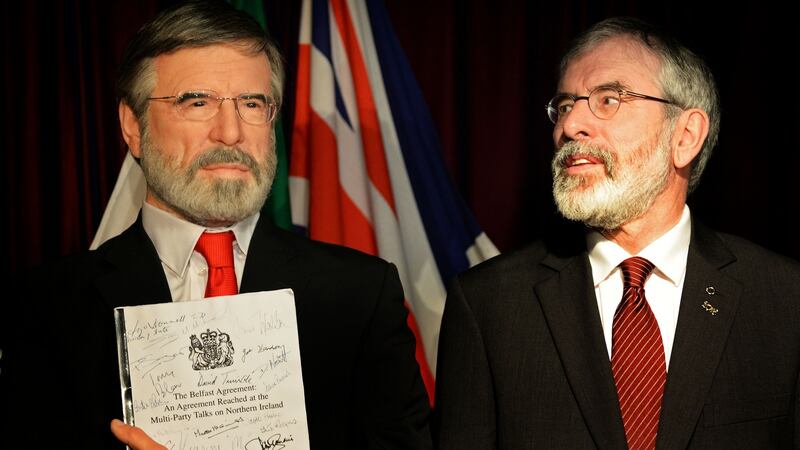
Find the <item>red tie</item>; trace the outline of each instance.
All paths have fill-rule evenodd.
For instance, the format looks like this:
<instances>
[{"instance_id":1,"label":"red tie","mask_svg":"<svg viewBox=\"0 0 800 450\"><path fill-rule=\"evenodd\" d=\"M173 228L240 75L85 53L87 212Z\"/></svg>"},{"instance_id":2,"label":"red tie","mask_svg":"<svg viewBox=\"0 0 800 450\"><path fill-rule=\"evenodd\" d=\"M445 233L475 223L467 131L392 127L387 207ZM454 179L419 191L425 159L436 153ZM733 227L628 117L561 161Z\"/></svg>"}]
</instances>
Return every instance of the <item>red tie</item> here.
<instances>
[{"instance_id":1,"label":"red tie","mask_svg":"<svg viewBox=\"0 0 800 450\"><path fill-rule=\"evenodd\" d=\"M624 280L623 296L614 316L612 340L612 370L618 393L623 423L629 450L655 449L656 437L666 376L665 358L661 334L656 320L645 298L644 283L654 268L652 262L640 257L631 257L620 264Z\"/></svg>"},{"instance_id":2,"label":"red tie","mask_svg":"<svg viewBox=\"0 0 800 450\"><path fill-rule=\"evenodd\" d=\"M201 236L196 245L195 250L201 254L206 259L208 266L208 279L206 288L205 297L212 297L226 295L234 295L238 293L237 283L233 259L233 234L230 230L229 232L215 233L204 232Z\"/></svg>"}]
</instances>

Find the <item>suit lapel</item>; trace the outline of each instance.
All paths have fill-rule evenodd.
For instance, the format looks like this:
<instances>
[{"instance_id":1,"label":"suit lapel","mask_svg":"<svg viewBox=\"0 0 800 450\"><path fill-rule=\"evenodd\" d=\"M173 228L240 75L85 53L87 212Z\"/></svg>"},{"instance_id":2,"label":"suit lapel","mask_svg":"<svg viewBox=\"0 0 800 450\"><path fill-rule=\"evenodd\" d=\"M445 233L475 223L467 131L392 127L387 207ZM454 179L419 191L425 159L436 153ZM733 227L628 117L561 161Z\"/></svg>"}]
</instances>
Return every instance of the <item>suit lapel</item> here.
<instances>
[{"instance_id":1,"label":"suit lapel","mask_svg":"<svg viewBox=\"0 0 800 450\"><path fill-rule=\"evenodd\" d=\"M626 443L617 396L602 330L596 299L591 281L591 271L585 250L576 256L562 257L550 254L543 260L543 264L555 270L555 275L537 284L535 290L564 367L567 378L590 432L598 448L605 449L626 448Z\"/></svg>"},{"instance_id":2,"label":"suit lapel","mask_svg":"<svg viewBox=\"0 0 800 450\"><path fill-rule=\"evenodd\" d=\"M734 262L735 258L713 232L695 222L693 228L688 258L686 275L663 403L658 435L657 448L686 448L698 421L735 316L741 291L741 284L721 273L721 268ZM717 308L717 313L713 316L707 307Z\"/></svg>"},{"instance_id":3,"label":"suit lapel","mask_svg":"<svg viewBox=\"0 0 800 450\"><path fill-rule=\"evenodd\" d=\"M160 260L152 243L143 228L140 217L134 224L120 236L110 241L98 251L111 267L110 271L95 281L95 285L107 303L112 307L146 304L171 301L171 296L169 288Z\"/></svg>"},{"instance_id":4,"label":"suit lapel","mask_svg":"<svg viewBox=\"0 0 800 450\"><path fill-rule=\"evenodd\" d=\"M240 292L256 292L274 290L292 287L296 288L305 284L308 279L299 279L298 275L306 271L296 269L297 259L297 249L292 246L289 240L280 238L283 231L277 229L262 217L257 225L250 243L247 253L247 260L240 287Z\"/></svg>"}]
</instances>

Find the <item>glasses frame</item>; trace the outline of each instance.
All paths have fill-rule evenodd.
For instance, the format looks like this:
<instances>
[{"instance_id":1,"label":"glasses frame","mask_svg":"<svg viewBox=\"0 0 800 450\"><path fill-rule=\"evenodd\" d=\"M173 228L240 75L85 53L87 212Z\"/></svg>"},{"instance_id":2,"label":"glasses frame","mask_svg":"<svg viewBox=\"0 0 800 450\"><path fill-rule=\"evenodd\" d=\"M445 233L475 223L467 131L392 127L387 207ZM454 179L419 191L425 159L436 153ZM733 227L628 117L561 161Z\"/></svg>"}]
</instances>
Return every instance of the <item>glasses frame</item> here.
<instances>
[{"instance_id":1,"label":"glasses frame","mask_svg":"<svg viewBox=\"0 0 800 450\"><path fill-rule=\"evenodd\" d=\"M590 110L594 116L602 120L607 120L613 117L619 109L619 105L623 102L623 97L631 97L639 99L655 101L670 105L677 106L674 102L661 98L634 92L620 87L604 85L605 86L599 86L591 90L587 96L580 96L564 93L560 93L556 95L544 106L551 123L557 124L564 116L560 115L557 107L553 105L558 99L567 98L573 100L573 105L580 100L586 100ZM602 90L609 90L617 92L620 100L614 112L607 117L601 117L595 110L590 99L595 93Z\"/></svg>"},{"instance_id":2,"label":"glasses frame","mask_svg":"<svg viewBox=\"0 0 800 450\"><path fill-rule=\"evenodd\" d=\"M174 95L157 97L148 97L147 100L152 101L158 101L173 100L173 105L178 115L182 118L191 121L208 121L215 117L220 111L222 104L225 100L230 100L234 103L235 109L239 118L246 123L253 125L265 125L274 121L280 106L273 98L265 94L257 93L244 93L234 97L225 97L217 95L216 91L201 89L195 90L181 91ZM192 119L185 116L178 104L178 99L187 94L206 94L208 98L218 100L216 109L212 115L206 119ZM266 122L255 122L247 120L242 113L239 106L239 101L253 100L253 98L263 97L270 110Z\"/></svg>"}]
</instances>

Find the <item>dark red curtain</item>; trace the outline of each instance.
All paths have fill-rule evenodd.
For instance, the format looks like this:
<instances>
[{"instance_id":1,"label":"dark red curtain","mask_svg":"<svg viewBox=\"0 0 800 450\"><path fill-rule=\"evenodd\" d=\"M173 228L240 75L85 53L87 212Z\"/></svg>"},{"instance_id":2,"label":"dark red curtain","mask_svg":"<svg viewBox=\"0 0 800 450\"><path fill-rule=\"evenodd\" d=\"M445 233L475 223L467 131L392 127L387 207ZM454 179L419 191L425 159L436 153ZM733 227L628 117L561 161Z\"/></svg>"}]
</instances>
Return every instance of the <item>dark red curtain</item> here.
<instances>
[{"instance_id":1,"label":"dark red curtain","mask_svg":"<svg viewBox=\"0 0 800 450\"><path fill-rule=\"evenodd\" d=\"M664 2L615 1L574 1L570 2L447 0L430 3L420 0L396 0L387 2L398 33L440 129L445 159L458 186L482 226L503 251L539 237L555 214L550 194L551 127L543 108L556 89L558 62L573 36L603 18L619 15L637 16L665 28L709 62L721 92L722 120L720 139L701 184L688 201L695 217L718 229L740 235L800 260L800 239L795 232L795 217L800 191L794 172L800 162L800 119L795 92L800 76L800 45L795 17L790 8L771 1L735 6L684 0Z\"/></svg>"},{"instance_id":2,"label":"dark red curtain","mask_svg":"<svg viewBox=\"0 0 800 450\"><path fill-rule=\"evenodd\" d=\"M724 21L719 10L694 1L662 2L609 1L535 2L520 0L389 0L385 1L440 132L443 154L453 180L488 234L503 251L539 237L555 214L550 195L551 127L543 108L556 87L556 66L571 37L594 22L612 15L635 15L665 27L709 62L720 87L723 111L721 139L699 188L689 200L694 216L719 229L741 235L779 252L800 260L800 240L795 236L793 219L800 192L793 170L800 166L800 121L795 92L799 77L800 42L788 7L760 2L756 6L726 7ZM125 151L118 129L114 87L115 72L123 47L136 29L169 1L145 0L134 2L89 1L53 2L33 0L3 4L3 153L6 205L1 222L12 272L57 256L88 248L114 183ZM269 31L282 46L290 69L285 116L291 124L294 72L300 0L265 0Z\"/></svg>"},{"instance_id":3,"label":"dark red curtain","mask_svg":"<svg viewBox=\"0 0 800 450\"><path fill-rule=\"evenodd\" d=\"M118 3L99 0L75 2L4 2L2 6L3 110L3 145L4 181L3 240L13 272L48 259L88 248L114 184L125 150L118 127L114 89L115 70L126 41L140 25L156 11L156 4Z\"/></svg>"}]
</instances>

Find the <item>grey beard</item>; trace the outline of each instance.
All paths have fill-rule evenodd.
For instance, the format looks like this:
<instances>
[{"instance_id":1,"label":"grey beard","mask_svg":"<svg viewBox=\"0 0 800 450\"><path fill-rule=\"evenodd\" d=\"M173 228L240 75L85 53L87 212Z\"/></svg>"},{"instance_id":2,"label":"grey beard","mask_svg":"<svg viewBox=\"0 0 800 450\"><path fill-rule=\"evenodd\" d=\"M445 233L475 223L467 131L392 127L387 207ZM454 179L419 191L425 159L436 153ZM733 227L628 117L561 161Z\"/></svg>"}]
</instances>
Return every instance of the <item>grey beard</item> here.
<instances>
[{"instance_id":1,"label":"grey beard","mask_svg":"<svg viewBox=\"0 0 800 450\"><path fill-rule=\"evenodd\" d=\"M238 222L254 214L260 210L267 198L276 172L277 158L274 151L270 151L264 164L260 166L252 156L238 148L217 147L206 151L196 158L188 168L181 169L175 159L165 155L151 142L145 130L142 134L142 150L141 165L150 193L188 221L203 226L228 226ZM247 166L252 173L254 182L242 180L217 180L207 181L197 177L197 171L206 166L221 163L237 163Z\"/></svg>"},{"instance_id":2,"label":"grey beard","mask_svg":"<svg viewBox=\"0 0 800 450\"><path fill-rule=\"evenodd\" d=\"M632 161L637 160L637 156L643 156L639 164L629 163L623 166L608 150L575 141L569 142L559 149L553 159L552 168L554 178L553 185L553 196L559 211L566 218L582 222L591 227L608 230L616 229L628 222L643 215L653 204L658 195L666 188L669 172L669 147L663 138L659 136L659 142L653 150L644 155L639 155L643 151L636 151L637 155L632 155ZM565 163L569 157L576 154L589 155L603 161L607 178L594 180L588 177L567 175Z\"/></svg>"}]
</instances>

